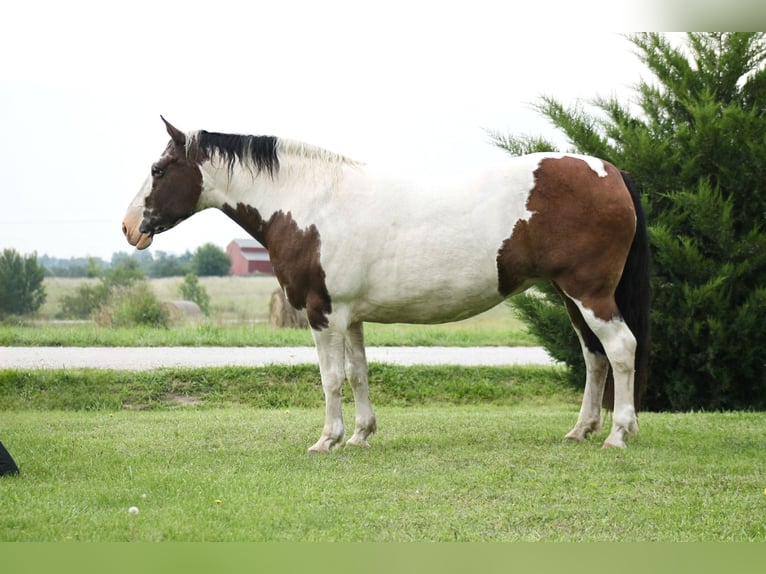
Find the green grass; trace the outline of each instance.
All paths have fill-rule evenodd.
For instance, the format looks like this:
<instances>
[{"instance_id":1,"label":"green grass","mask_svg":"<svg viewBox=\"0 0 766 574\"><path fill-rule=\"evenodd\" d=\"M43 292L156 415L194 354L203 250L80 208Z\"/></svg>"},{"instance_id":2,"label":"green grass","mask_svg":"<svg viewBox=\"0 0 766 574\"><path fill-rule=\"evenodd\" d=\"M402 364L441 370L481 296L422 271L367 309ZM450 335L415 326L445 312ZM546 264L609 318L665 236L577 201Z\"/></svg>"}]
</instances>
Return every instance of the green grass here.
<instances>
[{"instance_id":1,"label":"green grass","mask_svg":"<svg viewBox=\"0 0 766 574\"><path fill-rule=\"evenodd\" d=\"M763 441L766 413L640 414L641 433L624 452L600 449L604 433L581 445L561 441L577 417L579 393L565 384L563 368L505 368L397 367L373 364L370 390L380 426L370 449L340 449L326 456L308 456L304 450L317 439L323 422L322 394L315 367L176 369L141 372L85 370L0 372L0 437L21 468L21 475L0 478L0 541L766 541ZM346 397L344 411L347 428L353 427L353 408ZM137 516L127 513L131 505L140 508Z\"/></svg>"},{"instance_id":2,"label":"green grass","mask_svg":"<svg viewBox=\"0 0 766 574\"><path fill-rule=\"evenodd\" d=\"M237 325L223 325L205 322L197 325L190 325L169 329L145 327L123 328L104 328L91 324L11 325L0 325L0 346L225 346L313 346L313 340L308 329L278 329L267 324ZM539 342L523 328L513 328L510 324L485 327L472 321L437 326L365 324L365 338L367 346L535 346Z\"/></svg>"},{"instance_id":3,"label":"green grass","mask_svg":"<svg viewBox=\"0 0 766 574\"><path fill-rule=\"evenodd\" d=\"M0 370L0 411L51 410L115 411L125 408L134 410L167 409L190 403L202 407L246 406L253 408L273 408L304 407L321 409L325 402L316 365L294 366L272 366L259 368L233 367L210 369L162 369L150 371L119 371L88 369L56 370ZM533 366L504 367L400 366L372 363L369 373L372 400L375 405L469 404L474 403L513 404L523 401L540 404L565 401L576 406L579 393L566 384L565 369Z\"/></svg>"},{"instance_id":4,"label":"green grass","mask_svg":"<svg viewBox=\"0 0 766 574\"><path fill-rule=\"evenodd\" d=\"M597 441L574 445L560 440L577 415L573 406L481 405L377 408L381 427L368 450L345 448L323 457L304 454L319 432L322 413L317 409L255 409L247 407L131 412L3 412L0 434L22 468L21 475L0 478L0 539L7 541L704 541L763 541L766 536L763 461L764 414L642 414L642 435L625 451L603 451ZM134 517L127 513L132 505L140 510Z\"/></svg>"}]
</instances>

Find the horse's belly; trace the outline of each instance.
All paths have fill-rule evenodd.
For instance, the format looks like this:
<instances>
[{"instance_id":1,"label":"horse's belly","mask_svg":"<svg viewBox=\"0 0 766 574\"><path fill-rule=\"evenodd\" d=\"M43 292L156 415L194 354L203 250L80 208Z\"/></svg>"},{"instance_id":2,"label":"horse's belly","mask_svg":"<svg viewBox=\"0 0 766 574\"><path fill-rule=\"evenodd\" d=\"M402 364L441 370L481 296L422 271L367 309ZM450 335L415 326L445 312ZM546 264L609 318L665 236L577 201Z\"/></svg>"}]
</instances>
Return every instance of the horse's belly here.
<instances>
[{"instance_id":1,"label":"horse's belly","mask_svg":"<svg viewBox=\"0 0 766 574\"><path fill-rule=\"evenodd\" d=\"M399 307L388 307L369 305L356 310L354 314L355 321L383 323L398 323L437 324L458 321L472 317L490 309L502 301L502 297L491 302L473 306L441 306L437 307L419 304L415 304Z\"/></svg>"},{"instance_id":2,"label":"horse's belly","mask_svg":"<svg viewBox=\"0 0 766 574\"><path fill-rule=\"evenodd\" d=\"M504 298L492 285L481 288L476 284L467 289L450 282L431 282L425 281L426 285L416 287L399 284L393 285L387 291L381 283L374 287L351 304L353 319L357 321L388 323L410 323L433 324L450 322L465 319L485 311L499 304Z\"/></svg>"}]
</instances>

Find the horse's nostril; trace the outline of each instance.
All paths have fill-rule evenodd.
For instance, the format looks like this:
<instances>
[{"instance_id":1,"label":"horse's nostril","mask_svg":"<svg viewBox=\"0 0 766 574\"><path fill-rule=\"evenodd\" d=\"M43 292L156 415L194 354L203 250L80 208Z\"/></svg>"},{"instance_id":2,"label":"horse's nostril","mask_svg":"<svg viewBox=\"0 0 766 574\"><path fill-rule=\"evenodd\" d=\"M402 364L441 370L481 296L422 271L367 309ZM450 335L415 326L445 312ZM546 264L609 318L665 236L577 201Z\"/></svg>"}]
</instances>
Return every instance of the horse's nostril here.
<instances>
[{"instance_id":1,"label":"horse's nostril","mask_svg":"<svg viewBox=\"0 0 766 574\"><path fill-rule=\"evenodd\" d=\"M122 225L122 231L124 235L127 235L127 227L124 222Z\"/></svg>"}]
</instances>

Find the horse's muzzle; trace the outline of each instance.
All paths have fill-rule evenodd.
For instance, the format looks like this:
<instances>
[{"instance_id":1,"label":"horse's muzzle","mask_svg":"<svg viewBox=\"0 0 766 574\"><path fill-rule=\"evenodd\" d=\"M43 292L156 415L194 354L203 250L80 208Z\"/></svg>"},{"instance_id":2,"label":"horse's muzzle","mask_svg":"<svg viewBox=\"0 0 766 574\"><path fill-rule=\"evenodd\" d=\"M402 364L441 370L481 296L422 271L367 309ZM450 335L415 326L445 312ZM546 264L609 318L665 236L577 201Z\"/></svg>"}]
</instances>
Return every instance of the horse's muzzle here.
<instances>
[{"instance_id":1,"label":"horse's muzzle","mask_svg":"<svg viewBox=\"0 0 766 574\"><path fill-rule=\"evenodd\" d=\"M129 244L140 250L147 248L153 242L153 234L141 230L142 225L137 227L127 218L122 225L122 230Z\"/></svg>"}]
</instances>

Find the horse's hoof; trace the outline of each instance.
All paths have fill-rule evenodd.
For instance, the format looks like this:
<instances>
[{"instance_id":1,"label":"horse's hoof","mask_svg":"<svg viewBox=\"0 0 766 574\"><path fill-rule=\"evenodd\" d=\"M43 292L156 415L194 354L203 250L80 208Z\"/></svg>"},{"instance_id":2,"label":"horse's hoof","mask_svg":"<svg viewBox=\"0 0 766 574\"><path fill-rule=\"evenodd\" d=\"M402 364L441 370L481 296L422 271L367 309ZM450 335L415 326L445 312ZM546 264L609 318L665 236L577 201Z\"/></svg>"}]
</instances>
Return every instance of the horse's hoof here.
<instances>
[{"instance_id":1,"label":"horse's hoof","mask_svg":"<svg viewBox=\"0 0 766 574\"><path fill-rule=\"evenodd\" d=\"M614 448L623 449L627 449L627 445L624 440L607 439L604 443L602 448L607 449Z\"/></svg>"},{"instance_id":2,"label":"horse's hoof","mask_svg":"<svg viewBox=\"0 0 766 574\"><path fill-rule=\"evenodd\" d=\"M330 446L331 444L328 440L321 439L308 449L307 453L311 455L318 454L326 454L330 452L331 448Z\"/></svg>"},{"instance_id":3,"label":"horse's hoof","mask_svg":"<svg viewBox=\"0 0 766 574\"><path fill-rule=\"evenodd\" d=\"M366 448L370 447L369 443L364 439L356 437L353 437L346 442L346 446L350 446Z\"/></svg>"},{"instance_id":4,"label":"horse's hoof","mask_svg":"<svg viewBox=\"0 0 766 574\"><path fill-rule=\"evenodd\" d=\"M576 432L574 429L565 435L564 440L568 442L576 442L580 443L585 442L585 433Z\"/></svg>"}]
</instances>

